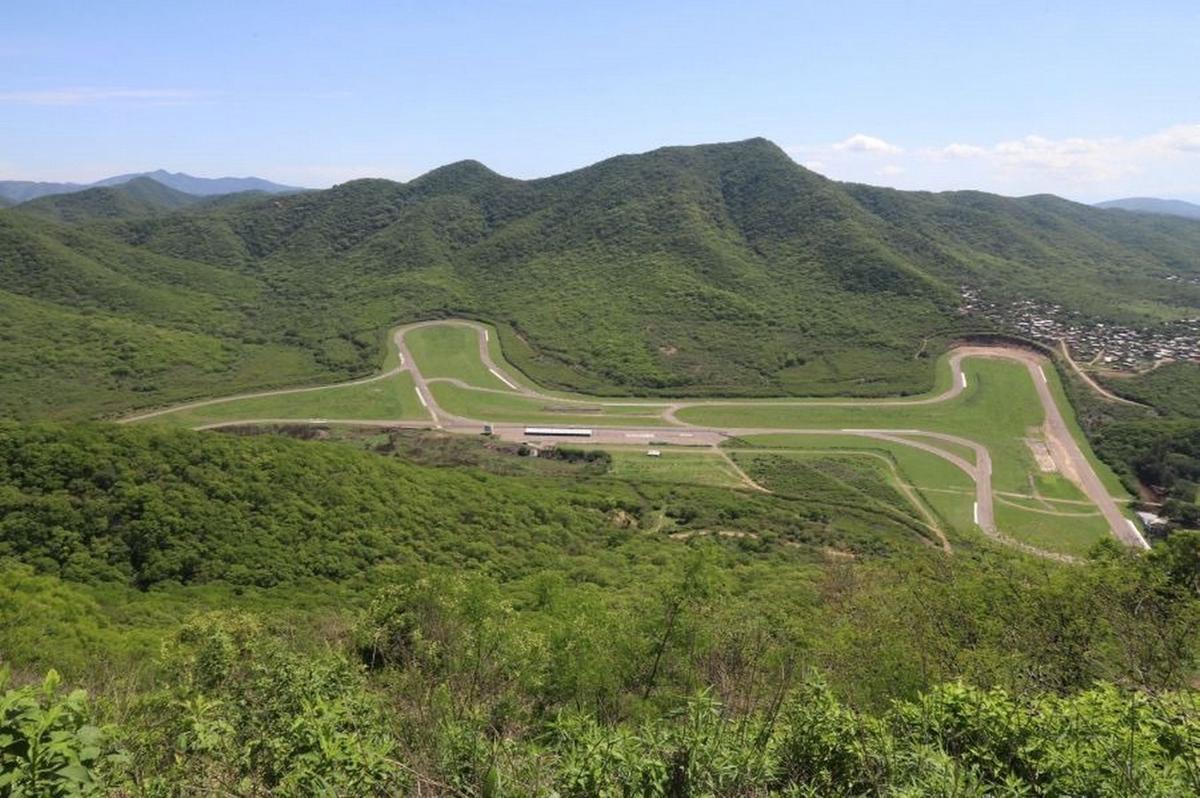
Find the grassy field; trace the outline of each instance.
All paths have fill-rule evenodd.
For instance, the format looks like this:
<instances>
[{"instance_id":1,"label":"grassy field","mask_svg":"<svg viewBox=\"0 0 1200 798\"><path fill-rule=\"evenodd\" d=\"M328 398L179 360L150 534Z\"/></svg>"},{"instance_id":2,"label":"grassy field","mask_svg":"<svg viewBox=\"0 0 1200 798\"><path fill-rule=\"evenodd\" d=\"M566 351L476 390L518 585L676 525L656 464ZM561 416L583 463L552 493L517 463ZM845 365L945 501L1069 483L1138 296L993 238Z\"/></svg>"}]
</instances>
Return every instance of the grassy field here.
<instances>
[{"instance_id":1,"label":"grassy field","mask_svg":"<svg viewBox=\"0 0 1200 798\"><path fill-rule=\"evenodd\" d=\"M962 436L987 446L993 461L993 490L1017 494L996 516L1001 530L1022 541L1078 555L1106 532L1099 517L1085 515L1088 505L1069 504L1085 498L1076 486L1060 474L1040 472L1026 441L1045 420L1030 375L1023 363L977 356L962 363L969 387L953 401L928 405L883 405L868 401L847 406L765 400L728 403L700 403L678 411L680 420L710 426L840 430L850 428L919 429ZM890 512L919 525L923 520L894 480L913 485L934 515L960 535L973 536L973 484L966 474L939 457L907 446L852 435L752 434L744 442L752 447L795 450L759 456L730 446L744 470L783 485L784 492L801 487L845 506L857 501L877 512ZM436 380L428 386L439 406L449 414L483 421L598 426L653 426L661 424L661 404L641 403L614 405L594 397L562 395L540 398L518 395L491 373L478 356L478 330L461 324L442 324L412 329L405 338L421 372L433 380L453 378L476 388ZM278 396L241 399L172 413L161 420L180 425L195 426L245 419L322 419L407 420L427 417L416 396L411 376L406 371L394 378L366 384ZM667 449L661 458L648 458L642 448L614 451L613 475L621 479L730 487L742 484L734 469L716 453ZM815 456L830 472L847 467L856 472L877 471L887 491L857 495L854 480L840 480L810 465ZM975 454L969 447L928 437L923 440L973 463ZM1124 496L1114 474L1088 454L1114 495ZM1074 421L1055 373L1046 373L1068 419ZM935 391L949 386L950 370L943 359ZM493 357L502 357L497 334L490 334L487 344ZM1047 514L1043 501L1067 501L1054 507L1065 515Z\"/></svg>"},{"instance_id":2,"label":"grassy field","mask_svg":"<svg viewBox=\"0 0 1200 798\"><path fill-rule=\"evenodd\" d=\"M949 453L957 456L969 464L976 465L976 453L972 447L929 435L905 434L904 438L932 445Z\"/></svg>"},{"instance_id":3,"label":"grassy field","mask_svg":"<svg viewBox=\"0 0 1200 798\"><path fill-rule=\"evenodd\" d=\"M490 371L478 356L478 331L474 328L459 324L440 324L412 329L405 334L405 340L423 375L428 379L453 378L475 387L509 391L513 390Z\"/></svg>"},{"instance_id":4,"label":"grassy field","mask_svg":"<svg viewBox=\"0 0 1200 798\"><path fill-rule=\"evenodd\" d=\"M647 449L642 447L635 449L628 448L602 447L612 455L611 476L632 481L669 482L731 488L744 487L741 478L720 454L706 450L694 450L683 448L660 448L660 457L651 457L646 454Z\"/></svg>"},{"instance_id":5,"label":"grassy field","mask_svg":"<svg viewBox=\"0 0 1200 798\"><path fill-rule=\"evenodd\" d=\"M529 346L510 328L488 324L482 324L488 331L487 348L492 361L499 365L508 379L519 387L534 390L542 395L578 401L617 402L624 404L637 404L660 405L666 400L662 398L616 394L602 396L588 393L584 391L564 390L547 383L532 381L517 364L536 359ZM561 365L557 368L546 366L543 359L541 367L550 369L550 373L562 373L564 377L575 374Z\"/></svg>"},{"instance_id":6,"label":"grassy field","mask_svg":"<svg viewBox=\"0 0 1200 798\"><path fill-rule=\"evenodd\" d=\"M900 444L854 436L786 434L745 436L737 443L747 446L781 450L786 453L804 449L820 452L831 451L883 453L894 462L902 478L916 489L938 517L953 530L969 536L977 532L973 518L974 484L963 471L935 455ZM1052 507L1047 507L1030 494L1028 487L1017 492L1023 497L1006 496L996 502L996 520L1000 530L1014 538L1048 550L1083 556L1094 543L1108 536L1107 525L1090 504L1055 502L1054 498L1078 501L1079 491L1063 478L1056 476L1051 480L1036 480L1039 485L1060 482L1067 487L1058 492L1073 494L1052 498L1049 492L1039 491Z\"/></svg>"},{"instance_id":7,"label":"grassy field","mask_svg":"<svg viewBox=\"0 0 1200 798\"><path fill-rule=\"evenodd\" d=\"M996 502L1016 505L1029 510L1046 513L1083 517L1092 516L1099 516L1099 511L1089 504L1079 504L1054 500L1043 497L1018 496L1014 494L1003 494L996 497Z\"/></svg>"},{"instance_id":8,"label":"grassy field","mask_svg":"<svg viewBox=\"0 0 1200 798\"><path fill-rule=\"evenodd\" d=\"M1082 500L1086 499L1077 486L1060 473L1039 471L1035 468L1029 473L1029 480L1039 496L1051 500ZM1031 488L1027 485L1024 490L1014 492L1029 493Z\"/></svg>"},{"instance_id":9,"label":"grassy field","mask_svg":"<svg viewBox=\"0 0 1200 798\"><path fill-rule=\"evenodd\" d=\"M412 376L406 371L385 379L363 384L272 396L251 397L182 410L154 418L149 421L192 427L228 421L255 419L309 419L418 420L429 416L418 401Z\"/></svg>"},{"instance_id":10,"label":"grassy field","mask_svg":"<svg viewBox=\"0 0 1200 798\"><path fill-rule=\"evenodd\" d=\"M949 528L947 532L968 533L974 529L973 516L974 484L964 472L935 455L900 444L853 436L784 434L750 436L740 439L738 443L760 449L778 449L788 452L807 450L813 453L831 453L849 456L878 456L888 458L895 466L901 479L914 487L932 510Z\"/></svg>"},{"instance_id":11,"label":"grassy field","mask_svg":"<svg viewBox=\"0 0 1200 798\"><path fill-rule=\"evenodd\" d=\"M973 483L965 473L945 460L930 453L898 443L850 435L808 435L797 433L793 434L768 434L744 436L726 446L733 451L739 448L827 451L872 452L884 454L896 463L898 468L909 483L919 486L943 486L972 491Z\"/></svg>"},{"instance_id":12,"label":"grassy field","mask_svg":"<svg viewBox=\"0 0 1200 798\"><path fill-rule=\"evenodd\" d=\"M969 358L962 364L968 379L968 388L954 400L930 405L873 407L862 405L836 407L753 404L695 406L681 410L677 417L690 423L728 427L822 429L871 428L917 429L953 434L979 442L987 447L992 457L994 488L1027 493L1029 474L1037 473L1037 466L1024 440L1045 420L1031 380L1024 364L999 359ZM1062 498L1082 497L1071 485L1062 487Z\"/></svg>"},{"instance_id":13,"label":"grassy field","mask_svg":"<svg viewBox=\"0 0 1200 798\"><path fill-rule=\"evenodd\" d=\"M922 520L919 512L898 490L897 476L888 463L867 453L815 451L807 452L777 452L746 450L736 450L730 454L736 463L751 475L762 478L765 487L779 493L804 496L826 494L841 501L861 504L895 512L914 520ZM776 468L781 463L789 464L786 469Z\"/></svg>"},{"instance_id":14,"label":"grassy field","mask_svg":"<svg viewBox=\"0 0 1200 798\"><path fill-rule=\"evenodd\" d=\"M1108 526L1102 516L1061 516L1016 507L998 501L995 505L996 522L1000 530L1016 539L1044 549L1080 556L1085 556L1093 545L1109 536Z\"/></svg>"},{"instance_id":15,"label":"grassy field","mask_svg":"<svg viewBox=\"0 0 1200 798\"><path fill-rule=\"evenodd\" d=\"M396 335L397 335L399 328L393 328L385 333L383 337L385 356L380 371L385 372L400 366L399 350L394 341Z\"/></svg>"},{"instance_id":16,"label":"grassy field","mask_svg":"<svg viewBox=\"0 0 1200 798\"><path fill-rule=\"evenodd\" d=\"M822 504L831 518L843 513L872 514L880 526L904 534L915 534L932 542L937 536L929 527L922 510L905 496L897 475L887 458L876 457L867 452L833 451L783 452L759 450L735 449L730 452L736 463L756 482L777 495Z\"/></svg>"},{"instance_id":17,"label":"grassy field","mask_svg":"<svg viewBox=\"0 0 1200 798\"><path fill-rule=\"evenodd\" d=\"M440 407L449 414L490 422L537 422L582 425L663 425L663 421L656 408L635 406L606 406L584 402L565 402L558 404L551 400L528 397L522 395L467 389L449 383L430 383L429 387Z\"/></svg>"}]
</instances>

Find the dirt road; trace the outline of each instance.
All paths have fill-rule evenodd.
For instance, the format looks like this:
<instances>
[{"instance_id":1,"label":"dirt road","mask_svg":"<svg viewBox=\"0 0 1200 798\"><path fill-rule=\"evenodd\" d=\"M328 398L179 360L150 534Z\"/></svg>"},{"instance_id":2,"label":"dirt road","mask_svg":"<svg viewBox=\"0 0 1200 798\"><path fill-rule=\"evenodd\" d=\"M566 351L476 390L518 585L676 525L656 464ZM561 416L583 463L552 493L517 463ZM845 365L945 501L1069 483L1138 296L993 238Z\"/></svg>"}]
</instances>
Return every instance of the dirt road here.
<instances>
[{"instance_id":1,"label":"dirt road","mask_svg":"<svg viewBox=\"0 0 1200 798\"><path fill-rule=\"evenodd\" d=\"M1068 346L1065 340L1060 340L1060 350L1067 362L1082 381L1098 394L1111 401L1138 407L1149 408L1149 406L1142 403L1127 399L1112 392L1101 385L1078 365L1076 361L1071 357Z\"/></svg>"}]
</instances>

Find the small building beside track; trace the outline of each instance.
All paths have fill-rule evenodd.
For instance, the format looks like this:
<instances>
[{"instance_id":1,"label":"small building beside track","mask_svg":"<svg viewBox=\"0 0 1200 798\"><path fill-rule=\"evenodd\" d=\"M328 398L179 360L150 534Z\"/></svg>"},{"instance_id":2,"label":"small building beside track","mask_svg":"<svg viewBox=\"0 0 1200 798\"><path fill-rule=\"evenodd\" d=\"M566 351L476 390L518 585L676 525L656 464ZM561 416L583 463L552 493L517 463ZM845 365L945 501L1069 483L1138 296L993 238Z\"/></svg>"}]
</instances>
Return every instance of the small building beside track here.
<instances>
[{"instance_id":1,"label":"small building beside track","mask_svg":"<svg viewBox=\"0 0 1200 798\"><path fill-rule=\"evenodd\" d=\"M528 436L571 437L587 438L592 436L593 432L591 429L581 428L559 427L530 427L528 426L524 428L524 434Z\"/></svg>"}]
</instances>

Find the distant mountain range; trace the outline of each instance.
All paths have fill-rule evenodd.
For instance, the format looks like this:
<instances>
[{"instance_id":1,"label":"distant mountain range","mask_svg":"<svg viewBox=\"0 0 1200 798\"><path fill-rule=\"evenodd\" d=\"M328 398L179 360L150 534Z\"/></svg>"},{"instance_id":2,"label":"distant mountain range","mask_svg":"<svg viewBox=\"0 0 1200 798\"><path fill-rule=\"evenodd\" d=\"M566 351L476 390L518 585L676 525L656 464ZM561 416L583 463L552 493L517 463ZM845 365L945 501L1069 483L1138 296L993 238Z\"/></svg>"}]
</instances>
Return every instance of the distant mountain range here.
<instances>
[{"instance_id":1,"label":"distant mountain range","mask_svg":"<svg viewBox=\"0 0 1200 798\"><path fill-rule=\"evenodd\" d=\"M1200 219L1200 205L1180 200L1138 197L1118 199L1099 203L1095 207L1109 209L1117 209L1136 212L1168 215L1196 219Z\"/></svg>"},{"instance_id":2,"label":"distant mountain range","mask_svg":"<svg viewBox=\"0 0 1200 798\"><path fill-rule=\"evenodd\" d=\"M96 220L112 220L154 216L193 207L211 208L267 196L266 192L256 190L209 196L201 196L173 189L149 177L136 177L126 182L108 186L99 186L76 192L43 196L15 206L17 210L64 222L75 223Z\"/></svg>"},{"instance_id":3,"label":"distant mountain range","mask_svg":"<svg viewBox=\"0 0 1200 798\"><path fill-rule=\"evenodd\" d=\"M155 171L118 175L87 184L26 181L0 181L0 206L20 203L46 196L79 192L92 188L122 185L138 178L149 178L171 189L195 196L211 196L252 191L259 191L267 193L289 193L306 190L302 188L279 184L256 177L240 177L203 178L181 173L173 173L160 169Z\"/></svg>"}]
</instances>

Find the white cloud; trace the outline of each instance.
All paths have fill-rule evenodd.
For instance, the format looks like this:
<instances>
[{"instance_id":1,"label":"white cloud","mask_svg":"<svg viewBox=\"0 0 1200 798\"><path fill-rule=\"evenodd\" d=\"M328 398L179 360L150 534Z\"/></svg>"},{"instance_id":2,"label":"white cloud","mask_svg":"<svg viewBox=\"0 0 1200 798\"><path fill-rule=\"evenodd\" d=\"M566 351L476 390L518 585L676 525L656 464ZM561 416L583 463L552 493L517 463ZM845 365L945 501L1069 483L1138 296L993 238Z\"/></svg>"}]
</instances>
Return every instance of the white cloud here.
<instances>
[{"instance_id":1,"label":"white cloud","mask_svg":"<svg viewBox=\"0 0 1200 798\"><path fill-rule=\"evenodd\" d=\"M194 91L182 89L146 89L82 87L26 91L0 92L0 103L35 105L68 106L82 105L116 101L135 102L180 103L196 99L199 95Z\"/></svg>"},{"instance_id":2,"label":"white cloud","mask_svg":"<svg viewBox=\"0 0 1200 798\"><path fill-rule=\"evenodd\" d=\"M1004 166L1017 169L1049 170L1059 172L1068 172L1080 179L1103 179L1125 173L1136 168L1127 146L1121 139L1100 139L1070 138L1054 140L1031 134L1021 139L999 142L986 155Z\"/></svg>"},{"instance_id":3,"label":"white cloud","mask_svg":"<svg viewBox=\"0 0 1200 798\"><path fill-rule=\"evenodd\" d=\"M1036 134L990 142L931 143L905 151L875 137L858 134L835 144L796 147L790 151L799 163L822 165L819 171L831 178L856 182L882 182L902 188L937 190L972 188L1013 195L1049 192L1090 201L1120 196L1143 195L1188 198L1200 198L1200 123L1183 123L1138 136L1052 137Z\"/></svg>"},{"instance_id":4,"label":"white cloud","mask_svg":"<svg viewBox=\"0 0 1200 798\"><path fill-rule=\"evenodd\" d=\"M902 152L901 148L882 139L864 134L858 133L838 143L833 145L833 150L841 152L857 152L891 154L896 154Z\"/></svg>"},{"instance_id":5,"label":"white cloud","mask_svg":"<svg viewBox=\"0 0 1200 798\"><path fill-rule=\"evenodd\" d=\"M1155 145L1170 150L1177 150L1185 152L1200 152L1200 124L1176 125L1149 138Z\"/></svg>"},{"instance_id":6,"label":"white cloud","mask_svg":"<svg viewBox=\"0 0 1200 798\"><path fill-rule=\"evenodd\" d=\"M947 146L931 150L932 154L949 158L970 158L986 155L987 149L972 145L957 143L952 143Z\"/></svg>"}]
</instances>

